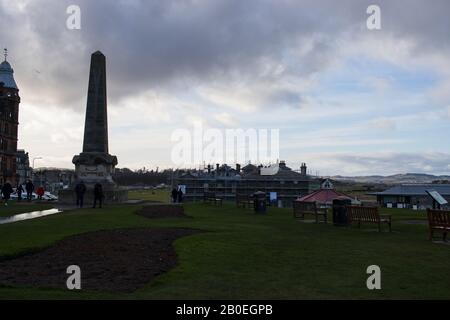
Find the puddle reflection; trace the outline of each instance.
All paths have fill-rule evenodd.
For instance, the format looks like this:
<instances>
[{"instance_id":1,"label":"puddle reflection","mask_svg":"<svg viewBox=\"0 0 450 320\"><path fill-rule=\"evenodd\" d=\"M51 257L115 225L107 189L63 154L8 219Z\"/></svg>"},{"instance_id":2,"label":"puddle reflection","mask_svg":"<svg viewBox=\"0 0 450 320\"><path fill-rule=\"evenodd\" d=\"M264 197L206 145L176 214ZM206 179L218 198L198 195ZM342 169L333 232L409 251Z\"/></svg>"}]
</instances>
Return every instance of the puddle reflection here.
<instances>
[{"instance_id":1,"label":"puddle reflection","mask_svg":"<svg viewBox=\"0 0 450 320\"><path fill-rule=\"evenodd\" d=\"M61 210L54 208L55 209L51 209L40 211L36 211L27 213L19 214L12 216L4 218L0 218L0 224L6 224L20 221L32 219L45 216L56 214L62 212Z\"/></svg>"}]
</instances>

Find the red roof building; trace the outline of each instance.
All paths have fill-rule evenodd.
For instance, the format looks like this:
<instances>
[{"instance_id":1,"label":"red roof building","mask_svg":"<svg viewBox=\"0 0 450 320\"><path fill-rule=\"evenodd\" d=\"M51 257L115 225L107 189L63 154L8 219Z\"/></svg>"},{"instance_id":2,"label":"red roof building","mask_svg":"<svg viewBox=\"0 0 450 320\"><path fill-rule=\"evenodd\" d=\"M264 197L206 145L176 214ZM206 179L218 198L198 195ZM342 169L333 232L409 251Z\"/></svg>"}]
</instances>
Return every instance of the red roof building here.
<instances>
[{"instance_id":1,"label":"red roof building","mask_svg":"<svg viewBox=\"0 0 450 320\"><path fill-rule=\"evenodd\" d=\"M297 199L296 201L315 202L326 205L332 205L334 199L345 199L354 200L351 197L343 193L336 191L330 181L327 178L322 184L320 189L313 192L307 195Z\"/></svg>"}]
</instances>

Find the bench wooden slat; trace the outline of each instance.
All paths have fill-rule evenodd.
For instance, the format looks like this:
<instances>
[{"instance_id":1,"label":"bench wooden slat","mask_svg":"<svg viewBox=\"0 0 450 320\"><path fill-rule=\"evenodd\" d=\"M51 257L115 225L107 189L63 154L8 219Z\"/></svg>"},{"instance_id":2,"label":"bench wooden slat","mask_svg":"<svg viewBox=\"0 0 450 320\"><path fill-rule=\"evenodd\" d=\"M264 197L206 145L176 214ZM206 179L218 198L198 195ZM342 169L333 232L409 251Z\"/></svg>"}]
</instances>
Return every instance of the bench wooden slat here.
<instances>
[{"instance_id":1,"label":"bench wooden slat","mask_svg":"<svg viewBox=\"0 0 450 320\"><path fill-rule=\"evenodd\" d=\"M325 208L318 208L316 202L312 202L300 201L295 200L294 202L293 200L293 212L294 218L304 219L305 215L312 215L315 217L316 223L319 223L319 217L322 217L324 223L327 223L327 209Z\"/></svg>"},{"instance_id":2,"label":"bench wooden slat","mask_svg":"<svg viewBox=\"0 0 450 320\"><path fill-rule=\"evenodd\" d=\"M252 207L254 203L253 198L251 195L236 194L236 204L238 208L241 204L243 207L244 208L248 207L246 206Z\"/></svg>"},{"instance_id":3,"label":"bench wooden slat","mask_svg":"<svg viewBox=\"0 0 450 320\"><path fill-rule=\"evenodd\" d=\"M379 231L381 232L381 224L383 223L388 224L390 233L391 231L391 226L392 222L391 219L391 215L385 215L387 214L380 215L377 207L350 206L347 206L347 210L350 224L354 222L358 222L358 227L361 227L361 222L370 223L374 223L378 224Z\"/></svg>"},{"instance_id":4,"label":"bench wooden slat","mask_svg":"<svg viewBox=\"0 0 450 320\"><path fill-rule=\"evenodd\" d=\"M209 203L214 203L214 205L222 205L222 198L217 198L215 192L204 192L203 201Z\"/></svg>"}]
</instances>

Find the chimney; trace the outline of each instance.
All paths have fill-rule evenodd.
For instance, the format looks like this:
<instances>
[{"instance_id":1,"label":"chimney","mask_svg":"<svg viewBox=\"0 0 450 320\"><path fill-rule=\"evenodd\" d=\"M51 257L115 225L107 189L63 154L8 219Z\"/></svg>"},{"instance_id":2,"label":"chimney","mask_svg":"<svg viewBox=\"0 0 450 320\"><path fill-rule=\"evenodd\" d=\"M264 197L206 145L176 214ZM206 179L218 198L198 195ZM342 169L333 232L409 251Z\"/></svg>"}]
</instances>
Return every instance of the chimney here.
<instances>
[{"instance_id":1,"label":"chimney","mask_svg":"<svg viewBox=\"0 0 450 320\"><path fill-rule=\"evenodd\" d=\"M241 169L241 165L240 164L236 164L236 170L238 174L240 173Z\"/></svg>"},{"instance_id":2,"label":"chimney","mask_svg":"<svg viewBox=\"0 0 450 320\"><path fill-rule=\"evenodd\" d=\"M208 174L211 174L211 166L212 165L208 164L207 169Z\"/></svg>"},{"instance_id":3,"label":"chimney","mask_svg":"<svg viewBox=\"0 0 450 320\"><path fill-rule=\"evenodd\" d=\"M219 169L219 165L220 166L217 162L216 167L216 171L218 174Z\"/></svg>"},{"instance_id":4,"label":"chimney","mask_svg":"<svg viewBox=\"0 0 450 320\"><path fill-rule=\"evenodd\" d=\"M307 168L306 163L302 163L301 166L301 173L302 175L306 175L307 173Z\"/></svg>"}]
</instances>

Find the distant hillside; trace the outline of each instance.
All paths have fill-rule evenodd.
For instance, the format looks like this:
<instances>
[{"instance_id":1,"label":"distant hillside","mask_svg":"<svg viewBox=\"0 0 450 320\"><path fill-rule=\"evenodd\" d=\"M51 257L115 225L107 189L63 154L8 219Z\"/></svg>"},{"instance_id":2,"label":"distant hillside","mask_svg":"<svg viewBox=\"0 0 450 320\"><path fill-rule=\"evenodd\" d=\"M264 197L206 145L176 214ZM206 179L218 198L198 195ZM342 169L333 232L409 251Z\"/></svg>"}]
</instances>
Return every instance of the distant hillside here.
<instances>
[{"instance_id":1,"label":"distant hillside","mask_svg":"<svg viewBox=\"0 0 450 320\"><path fill-rule=\"evenodd\" d=\"M431 183L438 180L446 180L450 181L450 176L444 175L439 176L427 174L413 173L409 173L405 174L398 174L387 176L381 176L377 175L369 176L333 176L329 178L339 181L348 181L362 183L368 183L391 184L414 183Z\"/></svg>"}]
</instances>

